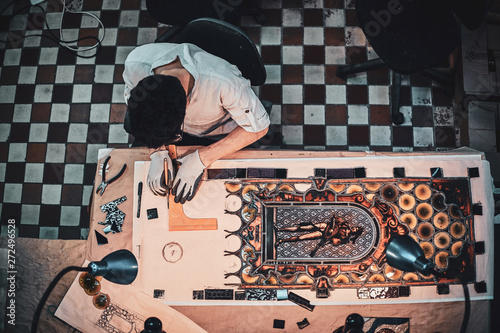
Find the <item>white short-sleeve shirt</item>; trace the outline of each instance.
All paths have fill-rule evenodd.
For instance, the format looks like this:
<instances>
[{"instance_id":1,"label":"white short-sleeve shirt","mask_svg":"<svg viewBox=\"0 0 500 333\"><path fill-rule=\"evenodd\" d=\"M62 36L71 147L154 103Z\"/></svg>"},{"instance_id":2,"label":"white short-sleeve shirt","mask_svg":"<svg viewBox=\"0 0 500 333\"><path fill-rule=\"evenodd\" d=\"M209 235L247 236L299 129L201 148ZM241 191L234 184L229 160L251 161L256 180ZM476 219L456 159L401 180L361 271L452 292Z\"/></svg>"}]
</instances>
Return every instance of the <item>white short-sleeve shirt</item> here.
<instances>
[{"instance_id":1,"label":"white short-sleeve shirt","mask_svg":"<svg viewBox=\"0 0 500 333\"><path fill-rule=\"evenodd\" d=\"M178 57L182 65L194 78L194 86L188 98L189 100L184 121L184 132L196 136L212 136L230 133L236 126L240 126L249 132L258 132L267 128L270 123L269 117L262 104L251 88L249 80L243 77L237 67L220 58L210 54L192 44L153 43L141 46L133 50L127 57L123 74L125 85L124 101L128 102L131 90L145 77L154 74L153 69L174 62Z\"/></svg>"}]
</instances>

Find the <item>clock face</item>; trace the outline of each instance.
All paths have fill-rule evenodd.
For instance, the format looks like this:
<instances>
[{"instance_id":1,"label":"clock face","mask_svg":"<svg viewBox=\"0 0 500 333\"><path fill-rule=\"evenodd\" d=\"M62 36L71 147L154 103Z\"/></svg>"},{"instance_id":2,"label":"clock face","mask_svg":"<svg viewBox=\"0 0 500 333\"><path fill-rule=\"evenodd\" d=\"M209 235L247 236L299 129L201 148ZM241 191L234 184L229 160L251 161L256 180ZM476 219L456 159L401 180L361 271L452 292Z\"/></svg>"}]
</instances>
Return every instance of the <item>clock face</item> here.
<instances>
[{"instance_id":1,"label":"clock face","mask_svg":"<svg viewBox=\"0 0 500 333\"><path fill-rule=\"evenodd\" d=\"M164 258L167 262L174 263L181 259L183 255L183 250L181 246L178 243L174 242L170 242L165 245L163 249L163 254Z\"/></svg>"}]
</instances>

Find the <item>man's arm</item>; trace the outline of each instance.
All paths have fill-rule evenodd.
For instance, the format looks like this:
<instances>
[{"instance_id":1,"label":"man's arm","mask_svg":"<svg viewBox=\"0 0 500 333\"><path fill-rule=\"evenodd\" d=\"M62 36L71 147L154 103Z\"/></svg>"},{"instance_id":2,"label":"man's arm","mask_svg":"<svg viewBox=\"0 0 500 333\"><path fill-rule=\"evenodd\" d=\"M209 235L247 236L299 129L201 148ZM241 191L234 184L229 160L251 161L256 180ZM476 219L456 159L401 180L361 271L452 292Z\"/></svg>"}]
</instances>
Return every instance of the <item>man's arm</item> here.
<instances>
[{"instance_id":1,"label":"man's arm","mask_svg":"<svg viewBox=\"0 0 500 333\"><path fill-rule=\"evenodd\" d=\"M200 158L203 164L207 167L217 160L232 153L236 152L253 143L267 134L268 128L255 133L247 131L241 127L239 125L224 138L206 147L200 149L199 152Z\"/></svg>"},{"instance_id":2,"label":"man's arm","mask_svg":"<svg viewBox=\"0 0 500 333\"><path fill-rule=\"evenodd\" d=\"M196 193L198 185L202 178L203 170L217 160L225 156L235 152L258 140L267 133L267 128L256 133L248 132L243 127L237 127L224 138L206 147L200 149L177 160L181 164L174 181L172 191L174 197L174 201L183 203L192 199Z\"/></svg>"}]
</instances>

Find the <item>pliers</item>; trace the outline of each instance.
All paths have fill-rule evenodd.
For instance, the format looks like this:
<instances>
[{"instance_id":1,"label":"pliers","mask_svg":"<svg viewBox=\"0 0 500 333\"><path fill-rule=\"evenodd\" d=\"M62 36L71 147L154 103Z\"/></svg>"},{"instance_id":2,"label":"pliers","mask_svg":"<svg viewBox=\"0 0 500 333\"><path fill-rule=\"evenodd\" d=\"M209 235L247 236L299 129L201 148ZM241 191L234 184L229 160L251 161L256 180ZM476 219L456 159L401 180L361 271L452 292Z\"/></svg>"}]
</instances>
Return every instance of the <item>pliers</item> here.
<instances>
[{"instance_id":1,"label":"pliers","mask_svg":"<svg viewBox=\"0 0 500 333\"><path fill-rule=\"evenodd\" d=\"M122 168L118 174L113 177L108 181L106 181L106 168L111 156L107 156L103 164L102 171L102 179L101 184L97 187L96 194L100 194L102 196L107 186L119 178L124 172L127 166L125 163Z\"/></svg>"}]
</instances>

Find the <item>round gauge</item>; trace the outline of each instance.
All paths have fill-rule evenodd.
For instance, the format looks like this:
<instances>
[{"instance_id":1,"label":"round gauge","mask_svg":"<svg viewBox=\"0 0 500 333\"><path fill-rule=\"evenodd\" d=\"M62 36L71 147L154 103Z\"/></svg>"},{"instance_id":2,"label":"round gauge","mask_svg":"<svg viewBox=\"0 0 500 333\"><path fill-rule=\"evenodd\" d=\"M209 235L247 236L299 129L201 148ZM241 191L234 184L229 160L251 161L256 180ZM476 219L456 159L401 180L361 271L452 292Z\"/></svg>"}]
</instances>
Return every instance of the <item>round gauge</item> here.
<instances>
[{"instance_id":1,"label":"round gauge","mask_svg":"<svg viewBox=\"0 0 500 333\"><path fill-rule=\"evenodd\" d=\"M163 256L166 261L172 263L174 263L181 259L183 255L183 250L181 246L177 243L175 242L171 242L167 244L166 244L163 249Z\"/></svg>"}]
</instances>

